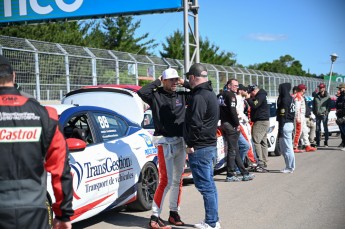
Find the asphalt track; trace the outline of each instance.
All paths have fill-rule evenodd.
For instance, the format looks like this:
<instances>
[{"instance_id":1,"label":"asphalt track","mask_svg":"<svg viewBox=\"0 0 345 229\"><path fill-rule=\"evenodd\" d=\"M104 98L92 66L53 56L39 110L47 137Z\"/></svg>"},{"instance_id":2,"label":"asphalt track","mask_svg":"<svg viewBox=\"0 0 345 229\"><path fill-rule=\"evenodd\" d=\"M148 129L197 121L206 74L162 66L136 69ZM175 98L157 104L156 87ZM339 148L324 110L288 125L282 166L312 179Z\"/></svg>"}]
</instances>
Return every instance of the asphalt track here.
<instances>
[{"instance_id":1,"label":"asphalt track","mask_svg":"<svg viewBox=\"0 0 345 229\"><path fill-rule=\"evenodd\" d=\"M246 229L250 228L261 229L345 229L345 151L339 150L340 139L336 137L331 137L328 148L320 147L317 152L296 154L296 171L292 174L283 174L278 171L284 167L283 157L269 157L268 168L271 173L257 173L254 181L230 183L224 182L225 174L215 175L219 198L219 213L222 229ZM151 212L130 212L123 210L113 210L74 224L72 228L90 228L94 229L123 228L147 228L148 222ZM180 213L186 225L182 227L172 227L175 228L193 228L193 224L201 221L204 217L204 211L202 197L192 184L188 184L183 187L182 203ZM168 201L167 196L161 217L166 221L168 216Z\"/></svg>"}]
</instances>

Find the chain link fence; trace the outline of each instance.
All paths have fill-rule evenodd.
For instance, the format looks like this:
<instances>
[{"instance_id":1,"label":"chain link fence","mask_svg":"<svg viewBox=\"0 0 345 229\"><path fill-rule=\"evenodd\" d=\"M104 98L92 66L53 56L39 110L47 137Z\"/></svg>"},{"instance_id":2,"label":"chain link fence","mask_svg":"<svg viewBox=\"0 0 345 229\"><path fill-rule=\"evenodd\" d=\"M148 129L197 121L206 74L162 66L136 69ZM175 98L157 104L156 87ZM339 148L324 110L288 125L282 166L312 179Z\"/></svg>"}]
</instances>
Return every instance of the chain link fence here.
<instances>
[{"instance_id":1,"label":"chain link fence","mask_svg":"<svg viewBox=\"0 0 345 229\"><path fill-rule=\"evenodd\" d=\"M61 44L45 42L5 36L0 36L0 53L8 58L11 62L16 73L16 82L21 86L23 91L33 95L38 100L59 100L68 92L84 86L92 85L115 84L129 84L140 85L140 80L153 80L160 76L163 70L169 67L176 68L181 76L187 71L184 69L183 60L134 54L109 50L91 48ZM324 81L321 79L289 75L234 67L205 64L208 70L208 74L216 93L224 86L228 79L235 78L241 83L245 85L252 84L256 84L267 91L269 96L278 96L278 85L285 82L289 82L294 86L302 83L306 85L308 89L307 93L309 96L319 83Z\"/></svg>"}]
</instances>

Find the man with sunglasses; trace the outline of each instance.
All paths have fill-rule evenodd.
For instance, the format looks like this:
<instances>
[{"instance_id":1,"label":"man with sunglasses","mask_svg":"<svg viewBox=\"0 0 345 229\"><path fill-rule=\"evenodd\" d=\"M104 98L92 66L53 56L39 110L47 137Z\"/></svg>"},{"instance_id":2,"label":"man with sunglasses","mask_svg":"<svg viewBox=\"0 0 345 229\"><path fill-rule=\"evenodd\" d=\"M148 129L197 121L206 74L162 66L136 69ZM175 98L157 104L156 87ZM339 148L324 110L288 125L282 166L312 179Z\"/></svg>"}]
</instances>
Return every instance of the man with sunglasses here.
<instances>
[{"instance_id":1,"label":"man with sunglasses","mask_svg":"<svg viewBox=\"0 0 345 229\"><path fill-rule=\"evenodd\" d=\"M241 180L237 176L236 165L240 171L242 175L242 181L247 181L251 180L255 177L248 172L245 168L239 152L239 147L238 143L240 135L240 125L237 110L237 101L236 94L239 87L239 83L237 79L229 79L226 85L227 90L223 92L224 104L220 104L220 118L222 123L221 127L225 141L227 145L227 173L226 182L236 182Z\"/></svg>"},{"instance_id":2,"label":"man with sunglasses","mask_svg":"<svg viewBox=\"0 0 345 229\"><path fill-rule=\"evenodd\" d=\"M182 175L184 168L186 158L185 143L183 137L183 125L185 117L185 109L188 92L182 91L176 91L178 84L190 89L189 83L180 78L175 69L170 68L163 71L162 76L158 79L143 87L138 91L138 95L151 107L152 111L155 130L154 135L154 141L157 145L158 151L160 181L154 196L152 208L152 215L149 224L149 228L153 228L170 229L171 227L166 225L160 217L162 210L164 199L166 194L170 189L170 202L169 206L170 210L169 223L178 226L183 226L184 224L178 213L182 188Z\"/></svg>"}]
</instances>

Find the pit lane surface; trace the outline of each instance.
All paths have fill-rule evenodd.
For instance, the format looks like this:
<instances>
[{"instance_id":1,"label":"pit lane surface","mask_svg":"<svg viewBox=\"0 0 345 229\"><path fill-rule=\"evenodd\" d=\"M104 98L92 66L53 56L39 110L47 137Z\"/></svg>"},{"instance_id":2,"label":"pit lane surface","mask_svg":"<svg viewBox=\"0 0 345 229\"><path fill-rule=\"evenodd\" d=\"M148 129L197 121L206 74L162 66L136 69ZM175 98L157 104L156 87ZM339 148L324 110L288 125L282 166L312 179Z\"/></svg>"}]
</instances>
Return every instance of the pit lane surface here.
<instances>
[{"instance_id":1,"label":"pit lane surface","mask_svg":"<svg viewBox=\"0 0 345 229\"><path fill-rule=\"evenodd\" d=\"M345 151L339 150L340 138L330 137L329 148L320 147L316 152L296 154L296 171L292 174L282 174L278 171L284 167L284 157L269 157L268 168L271 173L256 173L256 178L252 181L246 182L228 183L224 182L225 174L216 175L215 179L218 190L219 200L219 214L222 228L226 229L230 228L243 229L251 228L264 229L319 229L345 229ZM84 228L100 229L121 228L148 228L148 222L151 212L131 212L119 210L113 210L74 224L73 229ZM201 221L204 217L203 199L192 183L183 186L182 201L180 213L186 225L182 227L172 227L175 228L193 228L193 224ZM161 217L166 221L168 216L168 194L167 196Z\"/></svg>"}]
</instances>

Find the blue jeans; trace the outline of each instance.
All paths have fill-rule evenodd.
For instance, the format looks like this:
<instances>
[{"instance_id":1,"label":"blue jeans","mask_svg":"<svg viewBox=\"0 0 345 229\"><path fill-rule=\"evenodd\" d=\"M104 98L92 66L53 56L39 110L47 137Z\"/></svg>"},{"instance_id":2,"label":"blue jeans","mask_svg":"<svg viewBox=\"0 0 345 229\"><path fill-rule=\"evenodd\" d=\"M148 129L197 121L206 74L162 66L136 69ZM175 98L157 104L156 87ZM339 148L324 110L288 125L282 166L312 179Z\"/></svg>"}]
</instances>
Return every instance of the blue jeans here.
<instances>
[{"instance_id":1,"label":"blue jeans","mask_svg":"<svg viewBox=\"0 0 345 229\"><path fill-rule=\"evenodd\" d=\"M328 115L323 115L325 116L316 116L316 143L319 144L320 144L321 136L321 122L322 122L324 129L325 142L326 140L327 142L329 137L328 124Z\"/></svg>"},{"instance_id":2,"label":"blue jeans","mask_svg":"<svg viewBox=\"0 0 345 229\"><path fill-rule=\"evenodd\" d=\"M240 156L243 162L244 162L245 158L246 154L247 155L249 148L250 150L250 146L249 144L241 132L238 140L238 143Z\"/></svg>"},{"instance_id":3,"label":"blue jeans","mask_svg":"<svg viewBox=\"0 0 345 229\"><path fill-rule=\"evenodd\" d=\"M294 127L293 123L291 122L287 122L289 123L285 123L283 129L283 135L279 139L280 148L284 158L286 166L287 169L291 169L294 170L295 168L295 157L293 149L292 134Z\"/></svg>"},{"instance_id":4,"label":"blue jeans","mask_svg":"<svg viewBox=\"0 0 345 229\"><path fill-rule=\"evenodd\" d=\"M194 153L188 154L189 161L190 167L192 173L195 186L202 195L203 196L205 212L205 222L212 227L215 227L219 219L218 216L218 196L217 191L213 177L214 172L213 165L213 161L216 155L217 150L215 146L211 146L200 149L194 151Z\"/></svg>"}]
</instances>

